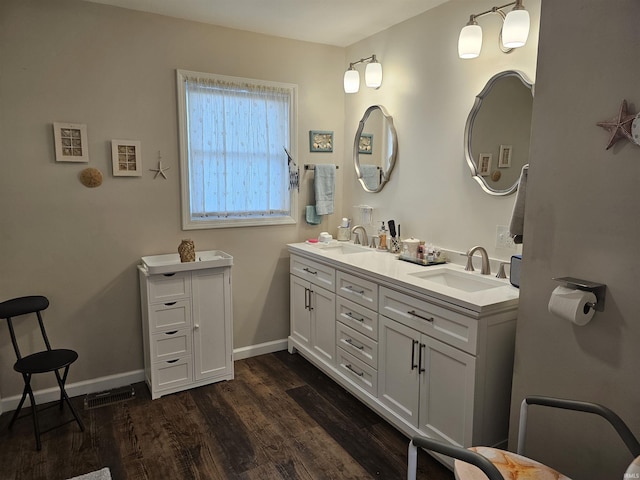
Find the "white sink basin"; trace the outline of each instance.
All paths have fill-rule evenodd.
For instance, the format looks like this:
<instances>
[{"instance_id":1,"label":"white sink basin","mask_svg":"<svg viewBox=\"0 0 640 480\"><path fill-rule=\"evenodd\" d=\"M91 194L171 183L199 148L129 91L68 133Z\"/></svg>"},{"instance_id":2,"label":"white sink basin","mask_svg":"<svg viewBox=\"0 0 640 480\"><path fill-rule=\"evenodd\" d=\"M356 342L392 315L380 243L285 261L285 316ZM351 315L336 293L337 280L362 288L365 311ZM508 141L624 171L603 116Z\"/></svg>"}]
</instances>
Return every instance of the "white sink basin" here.
<instances>
[{"instance_id":1,"label":"white sink basin","mask_svg":"<svg viewBox=\"0 0 640 480\"><path fill-rule=\"evenodd\" d=\"M233 264L233 257L223 251L216 250L208 251L196 252L196 260L193 262L181 262L179 254L169 254L150 256L146 256L141 258L143 264L149 274L162 274L193 270L230 266Z\"/></svg>"},{"instance_id":2,"label":"white sink basin","mask_svg":"<svg viewBox=\"0 0 640 480\"><path fill-rule=\"evenodd\" d=\"M350 254L361 253L374 252L375 250L362 245L358 245L350 243L333 243L326 245L318 244L321 249L328 253L343 254Z\"/></svg>"},{"instance_id":3,"label":"white sink basin","mask_svg":"<svg viewBox=\"0 0 640 480\"><path fill-rule=\"evenodd\" d=\"M427 270L408 274L425 281L445 286L466 292L477 292L505 286L505 283L501 281L488 276L484 276L480 277L473 274L460 271L451 270L446 268L437 268L439 269Z\"/></svg>"}]
</instances>

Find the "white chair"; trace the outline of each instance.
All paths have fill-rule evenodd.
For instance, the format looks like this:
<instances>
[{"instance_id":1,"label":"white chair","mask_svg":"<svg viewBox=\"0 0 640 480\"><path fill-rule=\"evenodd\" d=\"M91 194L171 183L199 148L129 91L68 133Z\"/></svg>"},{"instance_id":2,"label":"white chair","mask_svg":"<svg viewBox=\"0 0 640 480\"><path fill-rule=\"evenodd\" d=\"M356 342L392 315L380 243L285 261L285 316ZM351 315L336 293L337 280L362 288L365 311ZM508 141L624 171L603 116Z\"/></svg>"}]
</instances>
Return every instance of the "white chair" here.
<instances>
[{"instance_id":1,"label":"white chair","mask_svg":"<svg viewBox=\"0 0 640 480\"><path fill-rule=\"evenodd\" d=\"M635 459L628 468L623 478L640 478L640 443L619 416L609 409L599 404L540 396L531 396L524 399L521 405L518 438L517 453L488 447L472 447L468 449L453 446L422 436L413 437L409 445L408 469L407 480L415 480L417 471L417 449L421 448L454 458L454 472L457 480L504 480L515 478L518 469L527 471L527 479L547 479L570 480L569 478L540 463L523 456L527 419L527 409L529 405L538 405L595 414L605 418L615 429Z\"/></svg>"}]
</instances>

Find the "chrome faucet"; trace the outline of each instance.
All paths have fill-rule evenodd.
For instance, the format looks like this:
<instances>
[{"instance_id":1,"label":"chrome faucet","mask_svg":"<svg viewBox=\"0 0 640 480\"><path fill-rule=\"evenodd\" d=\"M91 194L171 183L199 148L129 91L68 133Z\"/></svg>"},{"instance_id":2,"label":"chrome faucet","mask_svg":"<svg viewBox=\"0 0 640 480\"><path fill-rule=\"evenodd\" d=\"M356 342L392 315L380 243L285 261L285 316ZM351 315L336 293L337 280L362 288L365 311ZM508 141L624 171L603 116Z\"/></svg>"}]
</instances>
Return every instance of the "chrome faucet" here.
<instances>
[{"instance_id":1,"label":"chrome faucet","mask_svg":"<svg viewBox=\"0 0 640 480\"><path fill-rule=\"evenodd\" d=\"M354 244L361 244L366 246L368 243L368 239L367 234L365 228L361 225L355 225L351 230L351 235L356 234L356 239L354 240ZM362 232L362 238L359 236L361 235L356 232L359 228Z\"/></svg>"},{"instance_id":2,"label":"chrome faucet","mask_svg":"<svg viewBox=\"0 0 640 480\"><path fill-rule=\"evenodd\" d=\"M465 268L466 271L474 271L472 260L473 256L476 251L480 252L482 259L481 274L485 275L489 275L491 273L490 269L489 258L487 252L483 247L479 246L475 246L468 250L467 255L467 264Z\"/></svg>"}]
</instances>

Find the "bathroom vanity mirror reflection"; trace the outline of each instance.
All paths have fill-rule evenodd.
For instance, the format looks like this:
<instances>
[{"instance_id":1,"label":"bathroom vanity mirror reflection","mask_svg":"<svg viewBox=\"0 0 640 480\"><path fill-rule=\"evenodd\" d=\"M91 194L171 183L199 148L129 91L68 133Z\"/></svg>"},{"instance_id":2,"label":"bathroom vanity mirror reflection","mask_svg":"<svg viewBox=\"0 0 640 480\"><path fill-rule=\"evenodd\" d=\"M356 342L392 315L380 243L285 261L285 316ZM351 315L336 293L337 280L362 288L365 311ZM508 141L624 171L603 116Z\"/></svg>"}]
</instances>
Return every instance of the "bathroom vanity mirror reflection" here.
<instances>
[{"instance_id":1,"label":"bathroom vanity mirror reflection","mask_svg":"<svg viewBox=\"0 0 640 480\"><path fill-rule=\"evenodd\" d=\"M355 135L353 151L354 163L357 178L365 191L374 193L381 191L388 180L395 164L397 156L397 137L392 117L388 114L383 106L376 105L368 107L360 122Z\"/></svg>"},{"instance_id":2,"label":"bathroom vanity mirror reflection","mask_svg":"<svg viewBox=\"0 0 640 480\"><path fill-rule=\"evenodd\" d=\"M498 73L489 80L483 90L477 97L468 118L465 129L465 156L474 178L486 192L492 195L507 195L516 191L522 167L529 162L529 150L533 96L533 85L522 73L511 70Z\"/></svg>"}]
</instances>

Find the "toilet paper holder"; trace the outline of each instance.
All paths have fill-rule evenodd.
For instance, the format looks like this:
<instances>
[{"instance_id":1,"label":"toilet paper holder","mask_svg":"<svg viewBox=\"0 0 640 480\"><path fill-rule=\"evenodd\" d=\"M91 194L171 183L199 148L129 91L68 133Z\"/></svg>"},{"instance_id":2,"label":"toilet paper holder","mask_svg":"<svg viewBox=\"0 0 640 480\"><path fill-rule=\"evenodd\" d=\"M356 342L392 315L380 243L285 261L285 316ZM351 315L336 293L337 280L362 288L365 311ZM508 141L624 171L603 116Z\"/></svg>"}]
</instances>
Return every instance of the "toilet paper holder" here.
<instances>
[{"instance_id":1,"label":"toilet paper holder","mask_svg":"<svg viewBox=\"0 0 640 480\"><path fill-rule=\"evenodd\" d=\"M572 288L580 290L593 292L596 297L596 301L594 304L588 303L587 305L597 311L604 311L606 285L604 284L592 282L571 277L557 277L552 279L555 281L564 283L568 288Z\"/></svg>"}]
</instances>

